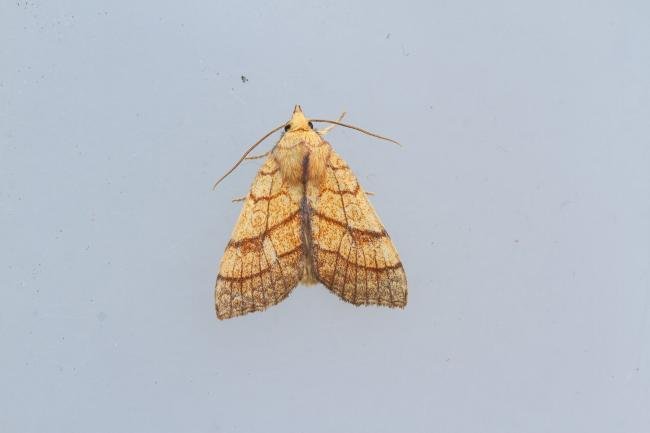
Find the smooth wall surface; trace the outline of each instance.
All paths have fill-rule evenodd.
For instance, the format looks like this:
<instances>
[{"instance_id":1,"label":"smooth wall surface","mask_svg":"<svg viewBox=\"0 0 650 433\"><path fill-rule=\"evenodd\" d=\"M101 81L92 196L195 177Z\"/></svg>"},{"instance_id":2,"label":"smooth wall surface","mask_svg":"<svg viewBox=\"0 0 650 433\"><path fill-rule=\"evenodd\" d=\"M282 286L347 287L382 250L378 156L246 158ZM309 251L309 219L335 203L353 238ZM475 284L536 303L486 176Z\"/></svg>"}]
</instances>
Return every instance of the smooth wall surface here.
<instances>
[{"instance_id":1,"label":"smooth wall surface","mask_svg":"<svg viewBox=\"0 0 650 433\"><path fill-rule=\"evenodd\" d=\"M68 1L8 0L0 4L0 431L11 432L650 432L650 6L644 1L458 2L389 2L301 1L253 2ZM264 312L220 323L214 315L213 290L218 263L241 207L230 200L245 194L260 163L248 162L212 193L211 185L265 132L287 120L297 102L309 116L335 118L346 109L347 121L402 141L404 149L337 127L328 138L359 177L398 248L409 279L409 305L404 311L352 307L321 287L298 287L286 301Z\"/></svg>"}]
</instances>

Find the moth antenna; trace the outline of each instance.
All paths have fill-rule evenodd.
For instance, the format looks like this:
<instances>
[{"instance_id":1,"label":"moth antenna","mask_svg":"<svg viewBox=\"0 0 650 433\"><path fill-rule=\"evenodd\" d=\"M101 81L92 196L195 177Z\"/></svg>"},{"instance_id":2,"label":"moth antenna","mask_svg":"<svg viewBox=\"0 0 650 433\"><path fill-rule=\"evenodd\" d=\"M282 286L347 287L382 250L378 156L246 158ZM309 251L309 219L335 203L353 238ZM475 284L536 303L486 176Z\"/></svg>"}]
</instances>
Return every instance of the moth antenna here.
<instances>
[{"instance_id":1,"label":"moth antenna","mask_svg":"<svg viewBox=\"0 0 650 433\"><path fill-rule=\"evenodd\" d=\"M367 135L394 143L403 148L403 145L395 140L385 137L358 127L337 121L328 120L324 119L309 119L313 122L321 122L328 123L345 127L359 131Z\"/></svg>"},{"instance_id":2,"label":"moth antenna","mask_svg":"<svg viewBox=\"0 0 650 433\"><path fill-rule=\"evenodd\" d=\"M256 146L257 146L267 138L277 131L285 127L286 123L275 128L269 132L260 139L254 144L246 151L232 168L227 172L218 180L214 184L212 189L214 190L219 183L223 180L237 168L246 158L249 153L254 150Z\"/></svg>"}]
</instances>

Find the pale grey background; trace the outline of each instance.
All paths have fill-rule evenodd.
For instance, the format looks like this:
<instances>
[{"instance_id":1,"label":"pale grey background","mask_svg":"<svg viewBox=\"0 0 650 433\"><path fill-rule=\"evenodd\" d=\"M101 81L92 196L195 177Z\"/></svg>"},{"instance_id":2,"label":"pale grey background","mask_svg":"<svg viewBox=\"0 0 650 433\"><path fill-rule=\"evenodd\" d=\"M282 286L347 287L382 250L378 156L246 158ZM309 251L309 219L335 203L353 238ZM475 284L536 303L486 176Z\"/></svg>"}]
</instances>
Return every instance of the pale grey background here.
<instances>
[{"instance_id":1,"label":"pale grey background","mask_svg":"<svg viewBox=\"0 0 650 433\"><path fill-rule=\"evenodd\" d=\"M650 432L650 27L648 2L375 2L283 1L279 2L41 1L10 0L0 2L0 432ZM296 102L310 115L333 118L346 109L349 121L403 141L404 149L345 130L334 130L330 141L358 174L399 250L409 278L409 305L405 311L354 307L339 300L322 286L297 288L289 299L264 313L219 323L214 316L213 287L218 263L241 206L229 200L245 193L259 164L247 163L212 193L210 187L253 141L288 118Z\"/></svg>"}]
</instances>

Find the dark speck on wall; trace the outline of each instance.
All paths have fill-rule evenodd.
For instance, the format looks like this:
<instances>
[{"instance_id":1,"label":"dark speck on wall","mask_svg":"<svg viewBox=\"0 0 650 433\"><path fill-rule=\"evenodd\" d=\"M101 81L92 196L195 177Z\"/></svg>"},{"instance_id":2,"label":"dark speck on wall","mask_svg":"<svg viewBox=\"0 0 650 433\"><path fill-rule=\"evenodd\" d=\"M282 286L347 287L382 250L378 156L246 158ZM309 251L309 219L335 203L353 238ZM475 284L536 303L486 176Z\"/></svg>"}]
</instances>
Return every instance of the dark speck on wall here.
<instances>
[{"instance_id":1,"label":"dark speck on wall","mask_svg":"<svg viewBox=\"0 0 650 433\"><path fill-rule=\"evenodd\" d=\"M245 83L249 81L247 77L243 75L242 74L241 79L242 83Z\"/></svg>"}]
</instances>

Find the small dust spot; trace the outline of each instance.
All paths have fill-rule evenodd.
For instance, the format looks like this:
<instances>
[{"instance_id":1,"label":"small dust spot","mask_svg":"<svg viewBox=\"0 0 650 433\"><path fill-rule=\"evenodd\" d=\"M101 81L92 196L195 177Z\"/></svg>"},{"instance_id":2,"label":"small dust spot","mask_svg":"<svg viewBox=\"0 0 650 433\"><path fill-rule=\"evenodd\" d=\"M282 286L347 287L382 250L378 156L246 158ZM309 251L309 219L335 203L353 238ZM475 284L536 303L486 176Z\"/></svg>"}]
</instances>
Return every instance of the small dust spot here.
<instances>
[{"instance_id":1,"label":"small dust spot","mask_svg":"<svg viewBox=\"0 0 650 433\"><path fill-rule=\"evenodd\" d=\"M391 35L391 33L387 33L385 39L390 39Z\"/></svg>"},{"instance_id":2,"label":"small dust spot","mask_svg":"<svg viewBox=\"0 0 650 433\"><path fill-rule=\"evenodd\" d=\"M249 81L247 77L243 75L241 75L241 79L242 83L245 83Z\"/></svg>"},{"instance_id":3,"label":"small dust spot","mask_svg":"<svg viewBox=\"0 0 650 433\"><path fill-rule=\"evenodd\" d=\"M97 320L100 322L104 322L106 320L107 316L108 315L104 312L102 311L97 314Z\"/></svg>"}]
</instances>

